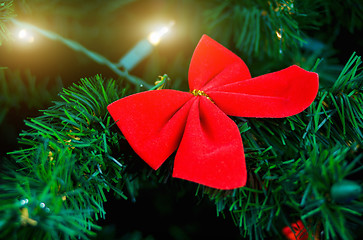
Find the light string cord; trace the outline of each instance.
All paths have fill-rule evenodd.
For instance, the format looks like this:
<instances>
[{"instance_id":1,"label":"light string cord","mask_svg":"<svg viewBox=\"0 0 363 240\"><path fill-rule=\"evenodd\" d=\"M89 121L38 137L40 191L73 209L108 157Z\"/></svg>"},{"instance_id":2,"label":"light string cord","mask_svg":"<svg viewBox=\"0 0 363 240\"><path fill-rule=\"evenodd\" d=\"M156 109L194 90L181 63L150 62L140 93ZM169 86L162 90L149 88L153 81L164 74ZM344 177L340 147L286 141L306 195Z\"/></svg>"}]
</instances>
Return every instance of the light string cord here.
<instances>
[{"instance_id":1,"label":"light string cord","mask_svg":"<svg viewBox=\"0 0 363 240\"><path fill-rule=\"evenodd\" d=\"M62 43L73 50L80 52L99 64L104 65L111 69L115 73L119 76L125 78L131 83L137 86L142 86L148 89L152 88L153 86L145 82L141 79L135 76L131 75L126 71L123 71L118 68L116 63L113 63L109 60L103 56L98 53L89 50L78 42L65 38L61 36L56 33L46 30L42 29L31 24L19 21L15 19L10 19L15 25L29 29L42 35L52 40L58 41Z\"/></svg>"}]
</instances>

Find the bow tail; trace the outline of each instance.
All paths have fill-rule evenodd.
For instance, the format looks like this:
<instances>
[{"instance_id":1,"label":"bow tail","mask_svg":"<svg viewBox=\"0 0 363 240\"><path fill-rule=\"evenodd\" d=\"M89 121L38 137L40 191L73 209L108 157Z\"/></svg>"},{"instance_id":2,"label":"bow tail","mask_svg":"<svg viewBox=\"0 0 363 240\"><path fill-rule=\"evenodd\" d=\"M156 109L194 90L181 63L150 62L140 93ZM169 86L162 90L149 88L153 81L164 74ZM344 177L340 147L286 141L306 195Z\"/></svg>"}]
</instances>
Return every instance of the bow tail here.
<instances>
[{"instance_id":1,"label":"bow tail","mask_svg":"<svg viewBox=\"0 0 363 240\"><path fill-rule=\"evenodd\" d=\"M108 106L108 110L125 137L136 153L149 165L154 169L158 169L163 162L175 151L181 139L191 103L192 94L173 90L157 90L139 93L129 96L112 103Z\"/></svg>"},{"instance_id":2,"label":"bow tail","mask_svg":"<svg viewBox=\"0 0 363 240\"><path fill-rule=\"evenodd\" d=\"M247 176L242 140L238 129L235 123L208 99L204 97L199 97L194 100L190 110L182 139L175 158L173 176L179 178L199 183L211 187L219 189L231 189L244 186L246 182Z\"/></svg>"}]
</instances>

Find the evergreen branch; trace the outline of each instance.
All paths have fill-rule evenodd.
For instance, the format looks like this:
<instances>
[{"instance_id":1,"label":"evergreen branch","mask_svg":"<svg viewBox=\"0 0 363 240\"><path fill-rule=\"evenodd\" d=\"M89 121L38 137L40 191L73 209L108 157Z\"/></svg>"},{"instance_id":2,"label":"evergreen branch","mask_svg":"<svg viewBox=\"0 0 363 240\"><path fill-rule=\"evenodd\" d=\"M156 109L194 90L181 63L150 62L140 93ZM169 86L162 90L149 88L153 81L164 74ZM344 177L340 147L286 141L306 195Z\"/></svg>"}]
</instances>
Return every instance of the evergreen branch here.
<instances>
[{"instance_id":1,"label":"evergreen branch","mask_svg":"<svg viewBox=\"0 0 363 240\"><path fill-rule=\"evenodd\" d=\"M261 58L265 54L270 57L281 58L282 54L288 52L293 52L299 48L305 41L305 36L301 29L307 25L316 26L320 24L311 17L314 15L311 8L313 4L310 4L310 9L305 9L305 7L292 1L269 1L267 5L265 1L255 1L251 2L230 0L226 1L215 0L213 6L208 8L204 13L205 20L208 24L209 31L217 34L219 39L223 42L229 43L232 40L236 48L249 56L256 56ZM309 21L303 20L309 16ZM242 29L237 32L236 29ZM305 13L309 11L309 15Z\"/></svg>"},{"instance_id":2,"label":"evergreen branch","mask_svg":"<svg viewBox=\"0 0 363 240\"><path fill-rule=\"evenodd\" d=\"M317 4L323 8L321 20L327 24L331 24L332 22L336 22L337 24L346 27L352 34L356 30L362 29L363 25L363 3L359 0L345 0L347 1L337 2L334 4L330 4L325 1L319 1ZM347 16L347 11L349 13Z\"/></svg>"},{"instance_id":3,"label":"evergreen branch","mask_svg":"<svg viewBox=\"0 0 363 240\"><path fill-rule=\"evenodd\" d=\"M338 183L362 171L361 162L362 156L358 154L362 145L361 129L362 103L362 72L360 67L360 59L353 56L332 88L320 90L316 99L310 107L300 114L284 119L254 119L234 118L238 125L244 142L248 176L247 186L227 192L200 186L202 194L206 194L216 205L218 214L228 211L243 235L256 240L265 238L271 235L281 235L281 229L298 219L302 219L309 233L313 235L324 230L325 238L343 237L349 239L353 237L351 228L361 224L359 217L362 213L362 194L353 195L345 202L333 194L333 188ZM97 227L92 224L92 219L104 218L103 203L107 200L103 192L111 190L124 197L123 188L127 187L132 198L142 186L142 180L147 175L144 168L133 170L139 173L133 175L132 164L127 159L127 152L121 150L122 134L112 129L114 124L109 115L106 108L108 104L124 96L126 90L120 91L115 81L104 81L99 75L92 79L82 79L80 83L64 90L60 96L62 100L55 102L53 107L43 111L43 115L26 122L30 130L23 132L20 141L26 148L13 152L11 156L21 168L15 175L6 177L8 183L1 185L4 194L0 199L8 208L0 208L0 213L6 217L0 225L1 230L6 229L4 236L23 232L21 225L21 219L35 228L34 237L42 237L76 236L86 238L92 234L88 229ZM162 169L157 171L158 177L148 178L148 182L157 182L169 180L171 160ZM29 218L22 217L19 204L22 198L35 203L34 207L28 207ZM76 222L75 218L69 217L63 222L56 216L64 214L63 210L71 211L81 220ZM53 231L41 227L43 219L60 226ZM49 219L39 208L42 202L51 210ZM65 195L67 200L57 200L52 206L49 199L61 199ZM132 159L137 157L131 152Z\"/></svg>"},{"instance_id":4,"label":"evergreen branch","mask_svg":"<svg viewBox=\"0 0 363 240\"><path fill-rule=\"evenodd\" d=\"M218 214L228 209L231 214L232 218L243 234L251 239L264 239L273 233L279 235L283 227L289 225L298 219L302 219L310 234L314 235L324 229L324 239L341 237L345 239L352 239L350 227L359 226L362 221L355 217L362 214L363 198L362 194L355 194L352 202L347 201L344 205L333 201L331 190L334 185L347 178L354 173L362 171L361 163L362 157L359 153L363 140L362 135L363 97L362 93L363 73L360 67L361 60L353 54L349 60L332 88L320 90L316 99L308 109L297 115L284 119L244 119L239 124L244 144L248 174L247 186L233 191L224 191L205 188L203 192L215 203Z\"/></svg>"},{"instance_id":5,"label":"evergreen branch","mask_svg":"<svg viewBox=\"0 0 363 240\"><path fill-rule=\"evenodd\" d=\"M7 181L0 185L1 192L6 193L6 197L1 198L0 210L2 222L0 225L0 237L4 239L29 239L29 227L33 229L32 234L32 239L75 239L78 237L88 240L87 236L94 235L89 229L100 229L93 222L93 214L98 212L99 208L90 209L90 197L84 188L78 187L72 178L80 173L77 163L77 158L69 148L63 148L51 149L47 146L43 144L39 144L25 159L30 163L26 165L26 171L16 171L13 166L14 171L8 171L6 177L2 177ZM52 149L54 154L49 154Z\"/></svg>"},{"instance_id":6,"label":"evergreen branch","mask_svg":"<svg viewBox=\"0 0 363 240\"><path fill-rule=\"evenodd\" d=\"M320 224L316 225L311 225L311 232L322 231L319 227L324 228L324 239L336 239L338 235L343 239L354 239L354 231L348 230L348 225L356 224L361 225L362 221L354 218L354 216L361 216L363 213L363 196L358 192L353 195L349 190L350 185L338 190L340 195L344 197L345 201L338 201L333 197L335 196L334 187L348 177L351 173L352 168L356 166L362 159L363 155L361 154L355 157L355 159L351 159L352 154L348 152L352 150L348 147L344 147L338 145L330 149L321 149L321 146L317 146L311 151L310 158L305 161L304 169L300 174L300 189L306 189L304 193L305 199L308 199L301 204L302 210L302 219L311 218L313 222ZM308 220L305 225L310 225ZM309 183L309 188L306 187Z\"/></svg>"},{"instance_id":7,"label":"evergreen branch","mask_svg":"<svg viewBox=\"0 0 363 240\"><path fill-rule=\"evenodd\" d=\"M44 36L50 39L58 41L75 51L80 52L84 54L91 59L99 64L104 65L111 69L115 73L119 76L126 79L131 83L137 86L141 85L148 89L152 86L141 79L135 76L131 75L126 71L122 71L118 69L117 64L113 63L109 60L103 56L86 48L79 43L69 39L63 37L53 32L46 30L40 28L33 25L16 20L12 18L12 22L17 25L26 28L39 33Z\"/></svg>"},{"instance_id":8,"label":"evergreen branch","mask_svg":"<svg viewBox=\"0 0 363 240\"><path fill-rule=\"evenodd\" d=\"M48 78L40 80L35 77L28 69L23 74L19 71L13 71L9 69L0 69L0 125L6 119L6 115L11 111L15 109L20 108L20 106L24 106L28 109L45 106L49 101L54 96L61 90L62 84L61 79L57 78L55 82L50 83Z\"/></svg>"},{"instance_id":9,"label":"evergreen branch","mask_svg":"<svg viewBox=\"0 0 363 240\"><path fill-rule=\"evenodd\" d=\"M60 95L63 101L54 102L54 106L44 111L43 115L26 122L30 130L22 132L20 142L25 148L9 154L20 166L20 170L16 171L16 165L12 174L6 176L7 183L1 185L1 191L5 193L0 200L12 208L0 208L0 214L5 217L0 227L0 231L3 236L21 237L25 234L29 234L27 227L21 224L21 213L19 209L27 208L33 229L32 239L51 239L76 238L87 239L99 228L93 223L93 219L104 218L103 202L107 201L104 192L112 190L121 197L126 198L122 190L128 178L123 176L124 165L122 156L115 158L110 155L119 148L120 134L109 129L115 124L111 120L106 108L108 104L122 97L125 91L120 91L114 81L105 81L99 76L90 79L82 79L81 83L63 91ZM28 201L30 205L24 206L18 205L21 199ZM48 209L42 207L43 202Z\"/></svg>"}]
</instances>

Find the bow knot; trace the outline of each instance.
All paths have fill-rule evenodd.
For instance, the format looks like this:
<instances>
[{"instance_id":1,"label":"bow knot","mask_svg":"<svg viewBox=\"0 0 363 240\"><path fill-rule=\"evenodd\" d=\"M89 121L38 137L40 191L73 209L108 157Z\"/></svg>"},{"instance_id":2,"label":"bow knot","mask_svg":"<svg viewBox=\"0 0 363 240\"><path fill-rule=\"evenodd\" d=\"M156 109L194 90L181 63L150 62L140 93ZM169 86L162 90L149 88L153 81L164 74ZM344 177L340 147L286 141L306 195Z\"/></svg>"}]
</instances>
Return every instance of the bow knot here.
<instances>
[{"instance_id":1,"label":"bow knot","mask_svg":"<svg viewBox=\"0 0 363 240\"><path fill-rule=\"evenodd\" d=\"M195 96L203 96L207 98L209 100L214 103L212 99L208 96L209 95L204 92L205 91L195 89L192 91L190 92Z\"/></svg>"}]
</instances>

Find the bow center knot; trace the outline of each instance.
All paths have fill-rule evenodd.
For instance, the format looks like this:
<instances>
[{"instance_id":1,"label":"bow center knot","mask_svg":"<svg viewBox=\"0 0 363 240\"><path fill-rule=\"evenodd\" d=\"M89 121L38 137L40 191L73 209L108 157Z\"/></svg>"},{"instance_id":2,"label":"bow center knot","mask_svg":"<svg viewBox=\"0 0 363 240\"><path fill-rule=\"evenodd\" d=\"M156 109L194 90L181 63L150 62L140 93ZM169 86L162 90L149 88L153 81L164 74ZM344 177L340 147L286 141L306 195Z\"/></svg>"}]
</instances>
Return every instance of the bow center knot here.
<instances>
[{"instance_id":1,"label":"bow center knot","mask_svg":"<svg viewBox=\"0 0 363 240\"><path fill-rule=\"evenodd\" d=\"M195 96L203 96L207 98L209 100L214 103L213 101L204 91L195 89L192 91L190 92Z\"/></svg>"}]
</instances>

